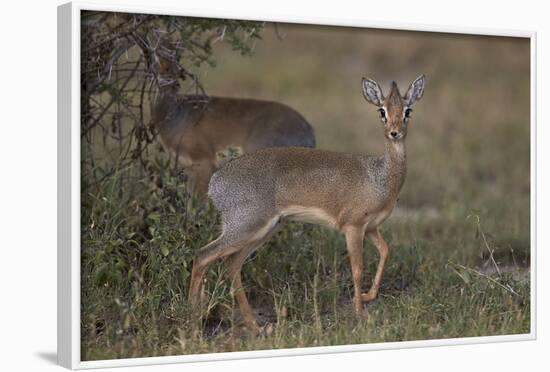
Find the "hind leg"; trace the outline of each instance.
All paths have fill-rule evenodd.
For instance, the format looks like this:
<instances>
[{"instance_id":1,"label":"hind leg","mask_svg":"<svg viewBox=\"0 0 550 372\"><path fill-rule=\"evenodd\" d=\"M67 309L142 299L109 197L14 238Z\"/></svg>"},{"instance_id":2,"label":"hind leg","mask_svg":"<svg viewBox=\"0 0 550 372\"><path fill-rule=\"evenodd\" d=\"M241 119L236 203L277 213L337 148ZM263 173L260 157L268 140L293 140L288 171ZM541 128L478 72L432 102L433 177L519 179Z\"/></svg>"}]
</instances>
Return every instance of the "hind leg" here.
<instances>
[{"instance_id":1,"label":"hind leg","mask_svg":"<svg viewBox=\"0 0 550 372\"><path fill-rule=\"evenodd\" d=\"M253 310L247 299L245 291L242 284L241 271L241 267L246 259L259 245L254 244L249 246L248 248L237 253L230 257L230 261L228 269L228 274L231 285L231 292L239 307L242 316L246 326L254 336L255 335L259 334L259 328L253 314Z\"/></svg>"},{"instance_id":2,"label":"hind leg","mask_svg":"<svg viewBox=\"0 0 550 372\"><path fill-rule=\"evenodd\" d=\"M231 255L243 248L246 244L246 240L241 240L235 239L227 235L229 234L222 233L222 235L215 240L200 249L194 260L191 276L191 280L189 288L188 299L191 304L195 305L198 299L204 274L207 268L214 260Z\"/></svg>"},{"instance_id":3,"label":"hind leg","mask_svg":"<svg viewBox=\"0 0 550 372\"><path fill-rule=\"evenodd\" d=\"M195 258L193 264L188 295L188 301L192 314L191 329L192 337L196 338L200 335L201 313L200 298L200 294L203 282L204 275L209 264L217 258L226 256L236 252L239 248L239 242L236 242L226 236L222 232L222 235L201 249Z\"/></svg>"},{"instance_id":4,"label":"hind leg","mask_svg":"<svg viewBox=\"0 0 550 372\"><path fill-rule=\"evenodd\" d=\"M231 282L231 291L239 307L245 323L247 327L253 335L257 335L259 333L259 329L253 314L253 310L248 301L242 283L241 272L242 266L250 254L257 249L273 235L277 229L279 223L271 221L266 224L265 228L258 230L257 239L245 249L238 252L229 258L228 275Z\"/></svg>"},{"instance_id":5,"label":"hind leg","mask_svg":"<svg viewBox=\"0 0 550 372\"><path fill-rule=\"evenodd\" d=\"M209 264L213 262L214 260L236 254L235 258L230 266L230 276L232 280L236 278L235 269L238 266L238 275L237 284L240 284L240 268L246 257L272 232L278 221L278 217L271 220L255 221L251 222L241 221L237 225L229 224L225 224L224 231L221 236L204 247L200 249L194 261L189 289L189 302L192 308L196 308L203 280L204 275ZM246 298L239 295L237 301L244 313L252 316L251 310ZM246 320L250 321L250 317L245 315ZM237 266L235 262L240 262Z\"/></svg>"}]
</instances>

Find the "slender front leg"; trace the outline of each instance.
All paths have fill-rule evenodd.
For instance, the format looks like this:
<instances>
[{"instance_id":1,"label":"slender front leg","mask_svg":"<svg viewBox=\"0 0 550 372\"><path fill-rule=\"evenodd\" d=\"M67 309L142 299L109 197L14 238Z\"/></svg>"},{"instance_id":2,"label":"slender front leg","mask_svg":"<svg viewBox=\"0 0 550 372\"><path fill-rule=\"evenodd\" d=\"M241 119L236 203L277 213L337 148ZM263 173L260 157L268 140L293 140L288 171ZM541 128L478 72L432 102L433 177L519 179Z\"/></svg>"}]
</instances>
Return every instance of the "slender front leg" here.
<instances>
[{"instance_id":1,"label":"slender front leg","mask_svg":"<svg viewBox=\"0 0 550 372\"><path fill-rule=\"evenodd\" d=\"M346 241L347 249L350 261L353 281L354 285L354 309L357 314L363 313L363 304L361 290L362 286L363 262L363 242L364 234L363 229L353 226L354 227L349 227L344 230Z\"/></svg>"},{"instance_id":2,"label":"slender front leg","mask_svg":"<svg viewBox=\"0 0 550 372\"><path fill-rule=\"evenodd\" d=\"M368 238L374 245L377 249L379 254L379 261L373 284L369 291L361 296L364 302L368 302L373 300L377 297L381 282L384 269L388 256L389 249L387 244L380 233L379 229L375 229L377 230L367 232L366 234Z\"/></svg>"}]
</instances>

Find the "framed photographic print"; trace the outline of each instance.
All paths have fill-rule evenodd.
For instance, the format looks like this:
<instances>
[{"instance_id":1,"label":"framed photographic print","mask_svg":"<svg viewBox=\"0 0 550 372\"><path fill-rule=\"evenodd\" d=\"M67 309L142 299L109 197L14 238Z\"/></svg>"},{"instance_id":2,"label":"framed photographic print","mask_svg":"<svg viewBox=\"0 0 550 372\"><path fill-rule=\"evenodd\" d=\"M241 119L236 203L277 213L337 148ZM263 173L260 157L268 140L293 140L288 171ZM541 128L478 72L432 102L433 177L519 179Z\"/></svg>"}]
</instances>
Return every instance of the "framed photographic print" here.
<instances>
[{"instance_id":1,"label":"framed photographic print","mask_svg":"<svg viewBox=\"0 0 550 372\"><path fill-rule=\"evenodd\" d=\"M75 369L388 349L534 339L536 314L534 293L535 261L535 131L534 100L535 33L420 27L299 18L249 18L176 9L149 9L74 2L58 7L58 354L60 365Z\"/></svg>"}]
</instances>

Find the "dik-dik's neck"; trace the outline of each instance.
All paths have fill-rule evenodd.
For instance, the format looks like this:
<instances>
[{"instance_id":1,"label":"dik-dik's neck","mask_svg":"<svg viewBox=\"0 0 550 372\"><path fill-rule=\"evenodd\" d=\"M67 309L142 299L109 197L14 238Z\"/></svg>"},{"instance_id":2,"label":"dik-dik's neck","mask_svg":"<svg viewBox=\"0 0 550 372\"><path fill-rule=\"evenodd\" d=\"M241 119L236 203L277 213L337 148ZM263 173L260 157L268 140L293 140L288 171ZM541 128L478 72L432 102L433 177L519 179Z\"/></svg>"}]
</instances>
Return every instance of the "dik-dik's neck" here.
<instances>
[{"instance_id":1,"label":"dik-dik's neck","mask_svg":"<svg viewBox=\"0 0 550 372\"><path fill-rule=\"evenodd\" d=\"M406 163L406 146L404 140L394 141L387 139L386 142L386 147L384 157L384 170L386 182L389 183L389 187L397 192L399 192L404 182L407 170Z\"/></svg>"},{"instance_id":2,"label":"dik-dik's neck","mask_svg":"<svg viewBox=\"0 0 550 372\"><path fill-rule=\"evenodd\" d=\"M395 141L387 139L386 141L385 156L389 162L393 165L398 166L406 166L406 146L404 140Z\"/></svg>"}]
</instances>

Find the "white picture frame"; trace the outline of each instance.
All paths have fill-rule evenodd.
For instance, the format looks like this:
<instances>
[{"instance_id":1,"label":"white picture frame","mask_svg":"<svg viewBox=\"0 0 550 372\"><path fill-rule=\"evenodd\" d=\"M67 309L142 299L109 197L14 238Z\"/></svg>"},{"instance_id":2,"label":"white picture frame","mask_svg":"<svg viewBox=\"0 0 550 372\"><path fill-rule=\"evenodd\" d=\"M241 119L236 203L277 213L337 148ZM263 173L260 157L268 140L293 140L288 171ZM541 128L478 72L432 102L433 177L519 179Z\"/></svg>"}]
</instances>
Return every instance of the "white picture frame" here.
<instances>
[{"instance_id":1,"label":"white picture frame","mask_svg":"<svg viewBox=\"0 0 550 372\"><path fill-rule=\"evenodd\" d=\"M59 6L58 11L58 361L62 366L72 369L80 369L227 360L249 358L337 353L346 352L397 349L484 343L532 340L536 339L536 279L537 268L536 219L536 117L535 113L536 91L536 32L530 31L472 29L409 24L399 24L331 19L311 19L302 16L282 17L263 15L253 16L254 20L296 23L378 28L400 30L474 34L479 35L507 36L529 38L531 47L531 224L531 331L527 334L503 336L472 337L438 340L396 342L372 344L336 346L205 354L90 361L81 361L80 354L80 69L80 11L86 10L110 11L237 19L251 19L250 15L238 12L231 14L224 12L204 12L188 9L184 5L176 7L165 7L121 6L110 4L99 5L85 2L73 2Z\"/></svg>"}]
</instances>

